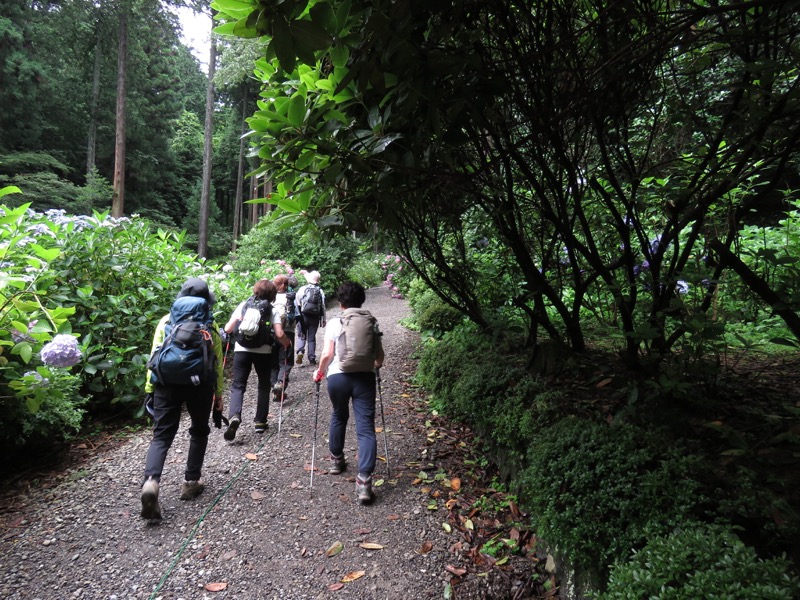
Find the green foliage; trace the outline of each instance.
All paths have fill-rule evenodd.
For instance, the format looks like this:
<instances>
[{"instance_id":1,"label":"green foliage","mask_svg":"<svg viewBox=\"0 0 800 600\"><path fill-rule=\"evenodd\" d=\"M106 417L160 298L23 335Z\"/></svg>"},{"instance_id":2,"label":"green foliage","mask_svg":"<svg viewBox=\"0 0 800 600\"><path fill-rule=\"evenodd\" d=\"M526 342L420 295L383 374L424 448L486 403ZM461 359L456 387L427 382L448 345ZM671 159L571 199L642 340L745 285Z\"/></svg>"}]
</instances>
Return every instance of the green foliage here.
<instances>
[{"instance_id":1,"label":"green foliage","mask_svg":"<svg viewBox=\"0 0 800 600\"><path fill-rule=\"evenodd\" d=\"M380 285L384 280L384 273L379 263L379 255L365 254L360 254L352 266L347 272L347 279L358 282L366 288L372 288Z\"/></svg>"},{"instance_id":2,"label":"green foliage","mask_svg":"<svg viewBox=\"0 0 800 600\"><path fill-rule=\"evenodd\" d=\"M3 302L0 317L0 384L5 404L2 444L11 445L25 440L62 439L79 425L83 406L94 416L110 412L133 414L139 410L154 326L168 309L186 277L203 275L208 277L213 290L217 281L199 261L182 250L183 236L162 231L152 233L146 221L115 220L98 213L91 217L70 217L62 211L35 213L24 206L14 209L3 207L0 222L0 260L4 266L0 287ZM39 351L56 333L77 334L84 360L69 371L54 373L39 364Z\"/></svg>"},{"instance_id":3,"label":"green foliage","mask_svg":"<svg viewBox=\"0 0 800 600\"><path fill-rule=\"evenodd\" d=\"M80 383L76 375L63 369L52 369L41 364L38 358L39 350L57 333L70 333L74 308L51 303L47 296L52 293L55 278L46 266L61 253L55 241L54 226L42 218L27 220L27 204L14 209L0 206L0 406L3 416L0 432L0 447L6 451L17 445L62 439L79 425L84 398L75 393Z\"/></svg>"},{"instance_id":4,"label":"green foliage","mask_svg":"<svg viewBox=\"0 0 800 600\"><path fill-rule=\"evenodd\" d=\"M534 516L538 535L559 547L559 551L577 567L590 573L602 585L606 566L633 548L641 547L649 536L668 531L682 523L702 501L699 485L693 477L695 460L684 455L680 448L672 447L656 434L628 425L612 427L579 418L567 417L543 430L536 439L535 450L529 454L528 466L519 478L521 501Z\"/></svg>"},{"instance_id":5,"label":"green foliage","mask_svg":"<svg viewBox=\"0 0 800 600\"><path fill-rule=\"evenodd\" d=\"M791 571L792 565L785 558L760 559L754 550L742 543L734 533L725 527L686 523L677 530L651 538L643 548L628 559L617 560L612 567L608 587L605 593L599 595L600 600L637 600L643 598L655 598L666 600L733 598L740 600L787 600L800 597L800 581Z\"/></svg>"},{"instance_id":6,"label":"green foliage","mask_svg":"<svg viewBox=\"0 0 800 600\"><path fill-rule=\"evenodd\" d=\"M533 441L547 422L558 412L561 399L559 393L548 392L542 381L528 374L512 356L513 338L508 338L500 332L492 338L482 335L473 324L463 324L443 336L441 340L429 340L424 347L417 374L418 380L430 392L432 407L448 417L467 424L480 436L489 442L485 449L501 467L504 477L510 476L524 466Z\"/></svg>"},{"instance_id":7,"label":"green foliage","mask_svg":"<svg viewBox=\"0 0 800 600\"><path fill-rule=\"evenodd\" d=\"M275 221L264 220L239 240L236 254L231 263L235 271L244 272L255 272L260 268L262 260L283 260L294 266L299 277L304 271L318 270L321 275L320 284L326 293L329 298L341 282L347 280L347 275L359 252L359 247L357 241L348 236L337 236L324 242L313 232L304 232L300 226L285 227Z\"/></svg>"},{"instance_id":8,"label":"green foliage","mask_svg":"<svg viewBox=\"0 0 800 600\"><path fill-rule=\"evenodd\" d=\"M417 322L421 330L441 334L452 330L464 319L463 314L457 309L440 302L430 305L420 316Z\"/></svg>"}]
</instances>

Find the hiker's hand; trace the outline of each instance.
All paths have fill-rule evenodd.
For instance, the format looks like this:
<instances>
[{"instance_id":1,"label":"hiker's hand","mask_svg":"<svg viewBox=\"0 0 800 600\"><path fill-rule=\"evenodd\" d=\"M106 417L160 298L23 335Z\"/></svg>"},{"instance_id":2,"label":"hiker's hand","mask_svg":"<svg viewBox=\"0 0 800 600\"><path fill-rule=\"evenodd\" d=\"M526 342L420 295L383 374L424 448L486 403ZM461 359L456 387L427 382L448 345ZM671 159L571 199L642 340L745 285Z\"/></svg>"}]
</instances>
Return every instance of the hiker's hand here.
<instances>
[{"instance_id":1,"label":"hiker's hand","mask_svg":"<svg viewBox=\"0 0 800 600\"><path fill-rule=\"evenodd\" d=\"M229 338L228 337L229 334L223 329L225 328L219 328L219 332L221 339L223 342L227 342Z\"/></svg>"},{"instance_id":2,"label":"hiker's hand","mask_svg":"<svg viewBox=\"0 0 800 600\"><path fill-rule=\"evenodd\" d=\"M326 319L323 318L321 322L321 327L324 328L325 328L327 323Z\"/></svg>"},{"instance_id":3,"label":"hiker's hand","mask_svg":"<svg viewBox=\"0 0 800 600\"><path fill-rule=\"evenodd\" d=\"M313 380L316 384L317 383L321 382L324 377L324 373L319 369L315 369L313 376Z\"/></svg>"},{"instance_id":4,"label":"hiker's hand","mask_svg":"<svg viewBox=\"0 0 800 600\"><path fill-rule=\"evenodd\" d=\"M223 401L221 396L214 395L213 400L213 404L214 410L222 411L223 409Z\"/></svg>"},{"instance_id":5,"label":"hiker's hand","mask_svg":"<svg viewBox=\"0 0 800 600\"><path fill-rule=\"evenodd\" d=\"M143 405L146 411L151 417L155 418L154 407L154 393L147 393L145 396Z\"/></svg>"}]
</instances>

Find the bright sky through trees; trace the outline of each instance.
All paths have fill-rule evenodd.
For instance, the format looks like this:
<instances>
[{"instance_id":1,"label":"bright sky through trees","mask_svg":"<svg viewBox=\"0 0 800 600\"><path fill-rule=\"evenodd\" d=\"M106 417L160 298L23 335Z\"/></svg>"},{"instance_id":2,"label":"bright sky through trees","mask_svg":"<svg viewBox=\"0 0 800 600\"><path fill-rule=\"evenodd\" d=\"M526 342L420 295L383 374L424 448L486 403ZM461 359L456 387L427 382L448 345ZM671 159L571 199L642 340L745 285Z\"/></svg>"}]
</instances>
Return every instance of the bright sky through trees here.
<instances>
[{"instance_id":1,"label":"bright sky through trees","mask_svg":"<svg viewBox=\"0 0 800 600\"><path fill-rule=\"evenodd\" d=\"M209 51L209 43L211 27L211 18L208 14L195 12L189 8L181 7L174 10L180 19L183 31L181 38L184 44L190 47L194 56L200 61L202 70L207 73Z\"/></svg>"}]
</instances>

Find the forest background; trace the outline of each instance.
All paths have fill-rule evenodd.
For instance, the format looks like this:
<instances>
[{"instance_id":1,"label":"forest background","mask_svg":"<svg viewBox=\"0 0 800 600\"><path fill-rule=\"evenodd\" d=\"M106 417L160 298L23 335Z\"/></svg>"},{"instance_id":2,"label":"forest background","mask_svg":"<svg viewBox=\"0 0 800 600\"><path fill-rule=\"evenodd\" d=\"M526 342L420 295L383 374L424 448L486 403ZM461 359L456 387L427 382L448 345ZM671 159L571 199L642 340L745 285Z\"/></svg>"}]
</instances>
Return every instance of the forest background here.
<instances>
[{"instance_id":1,"label":"forest background","mask_svg":"<svg viewBox=\"0 0 800 600\"><path fill-rule=\"evenodd\" d=\"M138 414L151 329L188 273L206 276L219 297L219 316L245 297L254 277L313 268L323 271L328 292L349 276L408 297L425 340L418 378L429 394L429 410L467 424L479 435L482 461L501 466L491 489L518 496L537 535L557 547L573 590L597 590L611 597L644 597L666 588L683 597L793 597L798 549L798 404L796 368L800 320L798 206L798 15L795 2L549 3L535 8L508 0L431 2L218 0L211 5L218 23L206 74L181 41L170 3L141 0L110 2L4 0L0 25L0 164L2 260L2 444L8 456L19 456L98 425L110 415ZM42 360L62 351L58 334L75 337L81 360L69 367ZM525 551L508 537L477 550L475 560Z\"/></svg>"}]
</instances>

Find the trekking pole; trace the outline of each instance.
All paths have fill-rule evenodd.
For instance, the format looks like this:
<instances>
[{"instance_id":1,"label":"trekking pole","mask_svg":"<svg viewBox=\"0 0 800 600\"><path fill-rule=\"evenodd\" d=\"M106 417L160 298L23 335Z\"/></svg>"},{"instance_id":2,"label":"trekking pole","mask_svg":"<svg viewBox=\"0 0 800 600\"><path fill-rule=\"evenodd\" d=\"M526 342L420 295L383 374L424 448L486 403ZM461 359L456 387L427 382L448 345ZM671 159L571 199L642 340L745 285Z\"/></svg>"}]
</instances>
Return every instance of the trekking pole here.
<instances>
[{"instance_id":1,"label":"trekking pole","mask_svg":"<svg viewBox=\"0 0 800 600\"><path fill-rule=\"evenodd\" d=\"M390 479L390 468L388 450L388 446L384 412L382 394L380 368L376 368L376 376L380 405L381 418L382 422L383 435L385 450L385 458L387 473L386 478Z\"/></svg>"},{"instance_id":2,"label":"trekking pole","mask_svg":"<svg viewBox=\"0 0 800 600\"><path fill-rule=\"evenodd\" d=\"M276 443L280 436L282 421L282 413L285 396L285 391L287 379L288 361L290 350L285 350L284 369L284 373L282 382L281 395L279 410L279 420L278 427L277 436Z\"/></svg>"},{"instance_id":3,"label":"trekking pole","mask_svg":"<svg viewBox=\"0 0 800 600\"><path fill-rule=\"evenodd\" d=\"M315 455L317 435L317 427L320 396L320 381L316 381L316 397L314 417L314 427L312 447L311 469L310 482L310 494L313 498L313 481L315 465Z\"/></svg>"}]
</instances>

